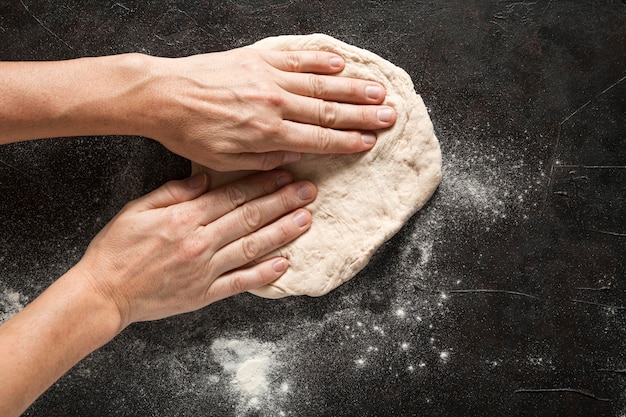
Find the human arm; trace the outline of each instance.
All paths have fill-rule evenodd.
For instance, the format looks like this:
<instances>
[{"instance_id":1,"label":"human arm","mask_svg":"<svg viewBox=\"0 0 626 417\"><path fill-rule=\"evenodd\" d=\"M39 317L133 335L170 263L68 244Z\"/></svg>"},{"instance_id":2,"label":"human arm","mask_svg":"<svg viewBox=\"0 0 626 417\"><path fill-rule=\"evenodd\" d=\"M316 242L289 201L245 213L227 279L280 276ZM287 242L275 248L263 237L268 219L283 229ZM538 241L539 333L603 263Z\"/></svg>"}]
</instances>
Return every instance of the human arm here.
<instances>
[{"instance_id":1,"label":"human arm","mask_svg":"<svg viewBox=\"0 0 626 417\"><path fill-rule=\"evenodd\" d=\"M256 263L252 262L305 232L310 226L311 214L301 207L311 202L316 196L315 185L304 181L293 183L291 175L284 171L273 171L256 175L208 192L208 176L201 174L184 181L174 181L129 204L94 238L81 261L60 278L24 309L0 327L0 416L18 416L57 379L89 353L105 344L131 323L157 319L198 309L225 297L270 283L282 275L288 266L287 260L279 257Z\"/></svg>"},{"instance_id":2,"label":"human arm","mask_svg":"<svg viewBox=\"0 0 626 417\"><path fill-rule=\"evenodd\" d=\"M318 51L284 52L241 49L179 58L162 58L136 54L129 54L51 62L0 62L0 143L49 137L103 135L138 135L155 139L174 152L215 170L270 169L298 160L301 152L318 153L350 153L368 150L374 145L375 135L370 131L391 126L395 121L395 111L390 107L381 105L385 96L384 88L376 82L331 76L343 69L345 63L339 55Z\"/></svg>"}]
</instances>

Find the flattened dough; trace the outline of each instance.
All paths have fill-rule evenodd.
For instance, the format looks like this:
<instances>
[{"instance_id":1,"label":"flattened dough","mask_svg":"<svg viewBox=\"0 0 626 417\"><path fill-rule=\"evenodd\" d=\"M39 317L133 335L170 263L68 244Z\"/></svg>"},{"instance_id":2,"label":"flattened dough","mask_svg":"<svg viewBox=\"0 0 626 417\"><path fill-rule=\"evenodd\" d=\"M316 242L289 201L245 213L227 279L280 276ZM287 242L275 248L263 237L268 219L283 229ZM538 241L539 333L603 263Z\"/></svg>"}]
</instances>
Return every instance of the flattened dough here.
<instances>
[{"instance_id":1,"label":"flattened dough","mask_svg":"<svg viewBox=\"0 0 626 417\"><path fill-rule=\"evenodd\" d=\"M355 276L368 262L376 249L396 233L409 218L425 204L437 187L441 179L441 153L427 110L420 96L416 94L410 76L403 70L371 52L347 44L326 35L315 34L300 36L281 36L264 39L248 47L273 50L323 50L335 52L344 57L347 64L340 76L374 80L384 85L387 91L385 102L397 110L397 121L392 128L377 132L378 138L376 145L371 151L355 155L304 155L298 163L287 166L297 179L310 179L318 186L318 197L308 208L313 213L313 224L308 232L269 256L281 255L289 259L290 267L285 274L273 283L250 292L266 298L278 298L291 295L321 296ZM234 178L238 174L228 173L224 174L195 166L194 171L202 169L209 173L215 186Z\"/></svg>"}]
</instances>

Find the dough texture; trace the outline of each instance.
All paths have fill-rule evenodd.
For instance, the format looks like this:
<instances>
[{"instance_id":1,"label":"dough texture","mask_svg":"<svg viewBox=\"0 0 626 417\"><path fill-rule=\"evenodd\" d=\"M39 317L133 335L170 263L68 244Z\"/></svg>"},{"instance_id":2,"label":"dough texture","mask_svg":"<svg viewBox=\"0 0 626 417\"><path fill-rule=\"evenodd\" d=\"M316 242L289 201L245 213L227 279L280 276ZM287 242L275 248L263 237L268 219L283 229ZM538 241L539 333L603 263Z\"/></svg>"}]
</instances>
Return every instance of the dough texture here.
<instances>
[{"instance_id":1,"label":"dough texture","mask_svg":"<svg viewBox=\"0 0 626 417\"><path fill-rule=\"evenodd\" d=\"M318 195L315 201L307 207L313 214L313 223L309 231L294 241L268 256L282 255L290 260L290 268L275 282L250 292L266 298L278 298L291 295L321 296L355 276L368 262L377 248L394 235L411 216L423 206L435 191L441 179L441 153L427 110L420 96L416 94L411 78L405 71L371 52L352 46L326 35L315 34L299 36L281 36L264 39L248 47L275 50L325 50L340 54L347 62L340 76L374 80L384 85L387 91L385 103L394 107L397 113L397 120L393 127L377 132L378 141L372 150L361 154L341 155L304 155L299 162L286 167L298 179L309 179L318 186ZM196 166L193 170L203 169L211 175L213 185L217 185L234 178L233 173L223 174Z\"/></svg>"}]
</instances>

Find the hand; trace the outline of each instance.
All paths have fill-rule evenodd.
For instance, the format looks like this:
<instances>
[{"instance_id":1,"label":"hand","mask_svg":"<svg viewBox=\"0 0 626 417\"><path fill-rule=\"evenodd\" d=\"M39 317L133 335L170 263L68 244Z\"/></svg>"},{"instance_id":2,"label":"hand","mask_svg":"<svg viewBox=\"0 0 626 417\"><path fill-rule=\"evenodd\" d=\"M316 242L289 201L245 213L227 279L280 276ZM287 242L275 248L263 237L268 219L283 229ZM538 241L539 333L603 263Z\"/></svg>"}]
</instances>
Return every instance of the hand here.
<instances>
[{"instance_id":1,"label":"hand","mask_svg":"<svg viewBox=\"0 0 626 417\"><path fill-rule=\"evenodd\" d=\"M158 140L172 151L213 169L222 171L248 169L266 170L299 160L300 152L313 153L353 153L370 149L375 144L375 135L372 130L390 127L395 121L396 115L393 108L381 105L385 96L384 88L376 82L328 75L341 72L346 62L334 53L311 51L295 52L261 51L247 48L175 59L152 58L156 64L153 81L143 84L149 91L136 97L149 108L142 112L150 117L142 121L143 135Z\"/></svg>"},{"instance_id":2,"label":"hand","mask_svg":"<svg viewBox=\"0 0 626 417\"><path fill-rule=\"evenodd\" d=\"M220 299L270 283L282 275L288 266L287 260L279 257L256 263L252 262L301 235L311 226L311 214L301 207L313 201L317 191L312 183L305 181L293 183L291 175L283 170L258 174L208 192L208 177L203 173L186 180L170 182L149 194L128 204L93 240L83 258L76 267L81 272L76 275L88 278L96 291L113 303L120 313L122 329L132 322L158 319L168 316L198 309Z\"/></svg>"},{"instance_id":3,"label":"hand","mask_svg":"<svg viewBox=\"0 0 626 417\"><path fill-rule=\"evenodd\" d=\"M255 175L208 192L208 176L200 174L186 180L170 182L149 194L128 204L93 240L80 262L64 274L25 308L0 327L0 416L18 416L43 392L81 359L110 340L132 322L157 319L197 309L219 299L269 283L281 276L288 267L288 261L279 257L256 263L252 262L305 232L311 224L311 214L303 206L316 198L316 187L309 182L292 183L292 176L283 170Z\"/></svg>"}]
</instances>

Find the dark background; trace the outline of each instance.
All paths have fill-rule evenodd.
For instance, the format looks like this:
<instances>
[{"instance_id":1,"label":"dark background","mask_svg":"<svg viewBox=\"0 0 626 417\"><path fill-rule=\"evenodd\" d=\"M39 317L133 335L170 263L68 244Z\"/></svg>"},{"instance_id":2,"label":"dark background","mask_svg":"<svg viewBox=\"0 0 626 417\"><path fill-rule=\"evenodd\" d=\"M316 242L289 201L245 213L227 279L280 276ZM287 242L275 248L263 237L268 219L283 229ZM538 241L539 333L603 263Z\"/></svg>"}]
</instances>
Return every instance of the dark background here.
<instances>
[{"instance_id":1,"label":"dark background","mask_svg":"<svg viewBox=\"0 0 626 417\"><path fill-rule=\"evenodd\" d=\"M0 60L51 60L135 51L171 57L240 47L270 35L323 32L374 52L407 70L430 111L443 153L443 183L429 204L380 250L362 274L325 297L266 300L246 294L220 302L201 311L161 321L134 325L75 367L32 406L27 416L410 416L626 416L626 278L626 3L620 0L578 1L227 1L0 1ZM22 307L78 260L90 240L127 201L173 178L188 176L190 164L147 138L97 137L38 141L0 147L0 313L3 319ZM265 358L266 385L252 395L233 382L240 365L250 358Z\"/></svg>"}]
</instances>

